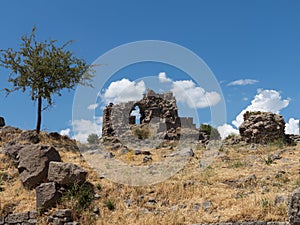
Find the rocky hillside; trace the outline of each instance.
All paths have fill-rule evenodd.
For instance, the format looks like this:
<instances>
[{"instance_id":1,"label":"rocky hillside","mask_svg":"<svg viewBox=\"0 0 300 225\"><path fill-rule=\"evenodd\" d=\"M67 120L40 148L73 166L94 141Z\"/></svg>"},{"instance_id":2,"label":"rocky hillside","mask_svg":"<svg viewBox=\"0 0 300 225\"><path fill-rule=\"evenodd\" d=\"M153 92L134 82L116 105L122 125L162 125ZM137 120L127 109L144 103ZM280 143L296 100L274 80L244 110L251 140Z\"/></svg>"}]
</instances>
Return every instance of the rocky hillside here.
<instances>
[{"instance_id":1,"label":"rocky hillside","mask_svg":"<svg viewBox=\"0 0 300 225\"><path fill-rule=\"evenodd\" d=\"M264 145L250 144L243 142L233 145L224 145L218 153L212 164L203 171L199 162L206 150L202 144L193 149L194 154L189 160L184 169L171 178L163 182L150 186L131 187L114 183L97 174L86 162L79 152L75 141L54 133L42 133L38 136L32 131L22 131L16 128L4 127L0 129L1 190L0 207L1 217L15 224L22 216L30 221L26 224L55 224L118 224L183 224L242 221L287 221L288 200L295 188L300 186L299 164L300 152L300 146L286 146L282 143L276 143ZM20 165L21 155L14 158L14 154L8 155L8 149L19 148L23 146L21 152L30 152L32 157L36 149L51 151L51 157L58 157L56 161L48 164L52 171L35 184L36 188L27 185L24 174L30 165ZM141 156L132 154L131 160L142 160ZM56 196L51 201L47 201L48 196ZM72 182L75 177L79 182ZM43 193L48 195L40 197ZM52 146L48 148L40 146Z\"/></svg>"}]
</instances>

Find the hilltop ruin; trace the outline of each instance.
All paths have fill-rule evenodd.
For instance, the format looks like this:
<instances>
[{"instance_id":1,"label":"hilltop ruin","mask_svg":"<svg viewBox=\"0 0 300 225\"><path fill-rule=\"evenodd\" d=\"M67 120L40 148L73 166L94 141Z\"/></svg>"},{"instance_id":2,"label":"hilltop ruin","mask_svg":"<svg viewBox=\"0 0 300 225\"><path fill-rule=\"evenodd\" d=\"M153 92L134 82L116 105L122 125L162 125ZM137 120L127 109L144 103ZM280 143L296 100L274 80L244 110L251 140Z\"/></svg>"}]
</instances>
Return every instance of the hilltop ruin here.
<instances>
[{"instance_id":1,"label":"hilltop ruin","mask_svg":"<svg viewBox=\"0 0 300 225\"><path fill-rule=\"evenodd\" d=\"M139 115L140 125L152 123L156 126L158 132L165 132L164 139L171 140L178 140L180 137L180 128L188 128L196 130L196 126L193 121L193 117L179 117L177 104L172 92L167 92L162 94L156 93L152 90L147 90L142 99L138 101L131 101L124 103L115 104L111 103L103 110L103 117L102 138L118 137L122 135L127 131L130 130L130 126L137 125L137 116L131 113L137 108L139 109Z\"/></svg>"}]
</instances>

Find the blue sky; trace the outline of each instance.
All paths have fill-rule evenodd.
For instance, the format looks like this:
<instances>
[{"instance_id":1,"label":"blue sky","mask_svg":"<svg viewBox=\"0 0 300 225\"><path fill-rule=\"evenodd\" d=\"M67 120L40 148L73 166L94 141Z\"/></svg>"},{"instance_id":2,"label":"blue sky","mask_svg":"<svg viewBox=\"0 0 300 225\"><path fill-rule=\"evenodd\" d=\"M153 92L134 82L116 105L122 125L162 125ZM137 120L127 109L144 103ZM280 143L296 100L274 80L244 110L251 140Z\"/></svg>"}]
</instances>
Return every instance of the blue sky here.
<instances>
[{"instance_id":1,"label":"blue sky","mask_svg":"<svg viewBox=\"0 0 300 225\"><path fill-rule=\"evenodd\" d=\"M272 0L258 1L216 1L212 0L206 1L197 0L191 1L101 1L91 0L81 1L77 0L67 1L43 1L39 0L19 1L10 1L1 1L0 27L1 31L0 40L0 49L17 48L22 35L29 33L34 24L38 25L37 36L41 41L48 38L57 39L62 43L71 40L76 41L69 48L78 56L84 58L90 63L94 62L98 57L117 46L131 42L145 40L161 40L175 43L189 49L202 58L213 72L221 87L227 108L227 123L232 126L232 122L236 120L241 111L252 105L251 101L255 100L256 107L265 101L260 98L272 98L274 102L266 101L269 107L282 104L282 108L277 109L284 117L287 123L290 118L300 119L298 108L300 101L298 78L300 74L300 1L276 1ZM4 93L0 94L0 116L5 117L7 124L25 129L34 129L36 119L36 106L27 95L17 91L6 98ZM42 128L48 131L60 131L71 127L74 91L63 93L62 97L55 98L55 106L49 110L43 113L43 123ZM141 76L154 76L161 72L165 72L167 77L177 80L182 80L181 75L171 72L175 70L167 67L149 69L147 66L141 66L135 70L124 69L124 73L116 77L115 81L126 76L131 82ZM8 86L7 79L8 71L0 68L0 89ZM209 122L209 108L200 110L200 122ZM244 79L256 80L247 85L228 85L233 81L244 80L236 84L248 83Z\"/></svg>"}]
</instances>

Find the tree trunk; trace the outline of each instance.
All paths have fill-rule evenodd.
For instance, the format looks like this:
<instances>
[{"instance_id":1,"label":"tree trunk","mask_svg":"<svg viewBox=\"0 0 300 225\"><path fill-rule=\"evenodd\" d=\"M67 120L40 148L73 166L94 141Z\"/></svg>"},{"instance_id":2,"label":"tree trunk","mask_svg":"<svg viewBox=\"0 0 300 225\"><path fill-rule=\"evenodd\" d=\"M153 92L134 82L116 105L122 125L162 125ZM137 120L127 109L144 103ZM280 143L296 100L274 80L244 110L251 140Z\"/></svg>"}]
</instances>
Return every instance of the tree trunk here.
<instances>
[{"instance_id":1,"label":"tree trunk","mask_svg":"<svg viewBox=\"0 0 300 225\"><path fill-rule=\"evenodd\" d=\"M42 98L40 97L38 97L38 107L37 116L37 120L36 131L38 135L40 133L41 125L41 121L42 105Z\"/></svg>"}]
</instances>

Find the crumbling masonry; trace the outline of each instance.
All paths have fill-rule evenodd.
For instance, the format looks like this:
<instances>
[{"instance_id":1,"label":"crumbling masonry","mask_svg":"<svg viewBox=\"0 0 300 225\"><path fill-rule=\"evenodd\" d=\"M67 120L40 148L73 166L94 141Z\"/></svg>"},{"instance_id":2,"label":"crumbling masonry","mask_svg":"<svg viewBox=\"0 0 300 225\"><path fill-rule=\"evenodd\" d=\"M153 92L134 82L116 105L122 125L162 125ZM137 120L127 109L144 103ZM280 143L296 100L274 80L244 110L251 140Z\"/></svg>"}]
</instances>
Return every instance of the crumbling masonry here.
<instances>
[{"instance_id":1,"label":"crumbling masonry","mask_svg":"<svg viewBox=\"0 0 300 225\"><path fill-rule=\"evenodd\" d=\"M131 102L117 104L115 105L111 103L104 109L103 116L102 138L111 137L117 137L123 134L130 129L130 125L135 124L136 122L136 115L131 115L137 106L139 108L140 118L140 124L145 124L154 123L158 125L158 132L166 132L165 139L174 140L180 138L180 128L187 128L196 129L196 126L193 122L193 118L183 118L178 116L178 110L175 97L173 96L172 92L168 92L161 94L156 93L149 89L140 101L129 101Z\"/></svg>"}]
</instances>

